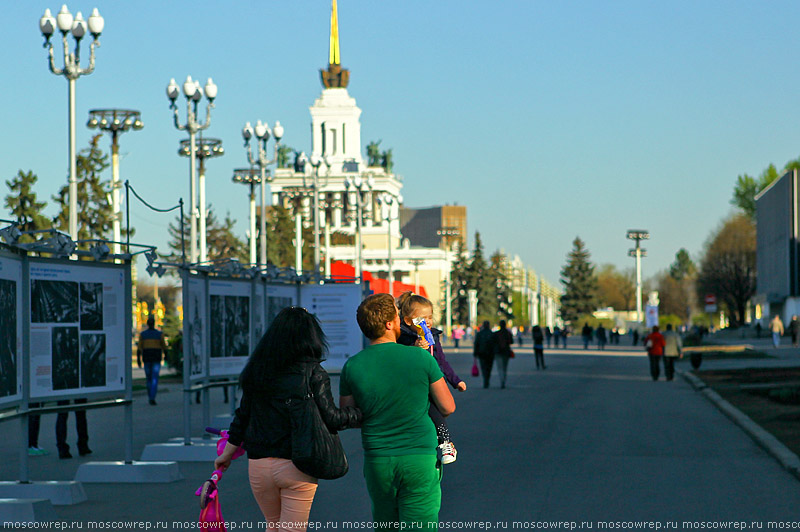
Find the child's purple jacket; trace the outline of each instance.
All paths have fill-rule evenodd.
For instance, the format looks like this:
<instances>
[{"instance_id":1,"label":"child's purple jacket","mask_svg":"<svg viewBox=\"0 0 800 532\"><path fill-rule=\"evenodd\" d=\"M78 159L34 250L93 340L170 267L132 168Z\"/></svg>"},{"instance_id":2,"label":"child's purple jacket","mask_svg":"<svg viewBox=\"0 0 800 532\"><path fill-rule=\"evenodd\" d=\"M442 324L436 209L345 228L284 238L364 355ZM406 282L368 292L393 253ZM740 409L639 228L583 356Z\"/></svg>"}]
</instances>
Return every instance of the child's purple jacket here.
<instances>
[{"instance_id":1,"label":"child's purple jacket","mask_svg":"<svg viewBox=\"0 0 800 532\"><path fill-rule=\"evenodd\" d=\"M458 383L462 381L455 372L446 359L441 345L440 336L443 331L431 327L431 331L434 336L434 356L446 380L454 389L457 388ZM410 346L414 345L418 337L417 332L411 327L401 321L401 335L397 343Z\"/></svg>"}]
</instances>

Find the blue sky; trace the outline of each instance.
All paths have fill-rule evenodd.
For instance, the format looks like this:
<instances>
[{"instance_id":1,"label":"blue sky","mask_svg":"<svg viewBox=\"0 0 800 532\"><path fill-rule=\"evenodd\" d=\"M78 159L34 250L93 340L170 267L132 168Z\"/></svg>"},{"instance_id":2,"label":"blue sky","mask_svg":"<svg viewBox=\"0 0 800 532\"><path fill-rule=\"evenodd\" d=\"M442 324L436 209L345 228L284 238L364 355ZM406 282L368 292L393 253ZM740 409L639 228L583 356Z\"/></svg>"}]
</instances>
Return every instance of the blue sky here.
<instances>
[{"instance_id":1,"label":"blue sky","mask_svg":"<svg viewBox=\"0 0 800 532\"><path fill-rule=\"evenodd\" d=\"M469 232L480 231L487 249L515 254L554 283L576 234L585 240L595 262L629 267L627 228L649 229L644 277L667 267L682 246L696 258L709 234L732 209L729 202L737 174L761 172L770 162L780 165L800 155L798 54L800 39L795 27L800 11L798 2L512 1L375 2L339 0L339 22L342 65L351 71L350 93L362 109L362 141L382 140L381 147L393 149L397 172L404 177L407 207L454 203L468 206ZM239 131L245 122L280 120L286 131L284 143L310 151L310 106L321 91L318 70L327 64L330 1L326 0L225 2L99 2L67 4L73 13L98 7L106 22L95 73L77 81L78 147L86 146L92 133L85 126L89 109L111 107L141 109L145 129L121 136L121 176L158 206L170 206L188 195L188 161L175 153L184 134L174 129L164 90L170 78L213 78L220 90L207 136L222 138L227 155L208 162L207 193L215 212L232 214L243 237L248 213L245 187L231 183L231 169L247 165ZM9 180L21 169L34 171L40 179L36 193L48 200L67 177L67 82L49 72L37 20L48 6L55 15L62 5L26 1L5 4L6 23L0 42L5 51L2 84L0 178ZM139 241L166 248L168 216L151 214L132 203L132 219Z\"/></svg>"}]
</instances>

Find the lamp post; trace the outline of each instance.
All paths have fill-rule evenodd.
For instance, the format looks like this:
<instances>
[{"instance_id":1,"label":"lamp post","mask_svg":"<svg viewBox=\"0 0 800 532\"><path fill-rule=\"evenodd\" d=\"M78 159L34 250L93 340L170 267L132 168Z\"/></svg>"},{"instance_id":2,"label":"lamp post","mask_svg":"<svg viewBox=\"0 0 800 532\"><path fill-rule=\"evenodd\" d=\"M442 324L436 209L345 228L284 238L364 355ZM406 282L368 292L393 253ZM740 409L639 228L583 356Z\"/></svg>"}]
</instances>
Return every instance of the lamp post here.
<instances>
[{"instance_id":1,"label":"lamp post","mask_svg":"<svg viewBox=\"0 0 800 532\"><path fill-rule=\"evenodd\" d=\"M95 48L100 45L99 38L104 26L104 20L95 7L87 23L79 11L74 18L64 4L55 19L47 8L39 23L40 30L45 39L44 47L48 48L49 58L49 68L52 73L65 76L68 80L69 122L69 234L73 240L78 240L77 213L77 179L76 156L75 82L82 75L87 75L93 73L95 66ZM53 45L50 40L57 26L62 35L64 62L63 68L56 68ZM93 35L93 40L90 46L90 53L89 64L87 68L80 68L80 42L88 30ZM71 32L75 42L74 51L70 54L67 36Z\"/></svg>"},{"instance_id":2,"label":"lamp post","mask_svg":"<svg viewBox=\"0 0 800 532\"><path fill-rule=\"evenodd\" d=\"M452 244L451 239L461 235L460 230L456 227L443 227L436 233L443 238L445 245L445 256L447 264L446 287L446 333L447 337L451 337L452 327L452 301L451 273L452 267L449 254Z\"/></svg>"},{"instance_id":3,"label":"lamp post","mask_svg":"<svg viewBox=\"0 0 800 532\"><path fill-rule=\"evenodd\" d=\"M637 316L637 323L642 322L642 286L641 263L641 258L646 256L646 251L640 247L640 241L650 238L649 232L645 230L628 230L627 235L627 239L635 240L635 248L630 250L628 255L635 258L636 264L636 294Z\"/></svg>"},{"instance_id":4,"label":"lamp post","mask_svg":"<svg viewBox=\"0 0 800 532\"><path fill-rule=\"evenodd\" d=\"M419 266L425 262L424 259L410 259L409 262L414 266L415 270L415 293L419 294Z\"/></svg>"},{"instance_id":5,"label":"lamp post","mask_svg":"<svg viewBox=\"0 0 800 532\"><path fill-rule=\"evenodd\" d=\"M254 129L248 121L242 129L242 134L247 152L248 160L251 165L257 165L260 169L261 174L260 181L260 195L261 193L259 238L260 244L260 257L259 264L263 267L267 267L267 240L266 217L266 198L267 166L277 162L280 142L285 131L278 120L271 131L269 125L258 120ZM271 134L275 138L274 155L271 159L267 157L267 144ZM256 136L258 152L257 156L253 156L250 140Z\"/></svg>"},{"instance_id":6,"label":"lamp post","mask_svg":"<svg viewBox=\"0 0 800 532\"><path fill-rule=\"evenodd\" d=\"M468 295L469 317L470 323L473 328L474 334L476 334L478 329L477 318L477 306L478 302L477 293L477 289L467 289Z\"/></svg>"},{"instance_id":7,"label":"lamp post","mask_svg":"<svg viewBox=\"0 0 800 532\"><path fill-rule=\"evenodd\" d=\"M257 260L256 239L256 225L255 190L255 186L262 182L261 178L254 168L243 168L235 169L232 179L233 182L249 185L250 229L250 263L255 265Z\"/></svg>"},{"instance_id":8,"label":"lamp post","mask_svg":"<svg viewBox=\"0 0 800 532\"><path fill-rule=\"evenodd\" d=\"M396 197L389 193L385 193L377 197L378 203L383 207L382 211L382 219L386 221L387 225L387 264L390 293L393 295L393 279L392 257L391 222L399 217L393 213L395 206L399 207L402 202L402 196Z\"/></svg>"},{"instance_id":9,"label":"lamp post","mask_svg":"<svg viewBox=\"0 0 800 532\"><path fill-rule=\"evenodd\" d=\"M320 252L320 240L319 199L319 176L322 165L326 166L326 173L331 169L326 158L314 154L309 160L304 153L300 153L299 162L305 170L305 164L308 163L313 167L312 202L314 230L314 278L319 282L321 257ZM326 257L329 251L326 248Z\"/></svg>"},{"instance_id":10,"label":"lamp post","mask_svg":"<svg viewBox=\"0 0 800 532\"><path fill-rule=\"evenodd\" d=\"M355 204L356 208L356 231L357 229L356 248L357 257L356 266L356 275L359 283L363 281L362 254L362 210L365 205L363 194L371 190L374 186L374 178L371 176L365 180L359 175L354 178L346 177L345 181L345 185L348 195L350 204Z\"/></svg>"},{"instance_id":11,"label":"lamp post","mask_svg":"<svg viewBox=\"0 0 800 532\"><path fill-rule=\"evenodd\" d=\"M120 203L119 154L118 135L130 130L139 130L143 128L140 112L135 110L113 109L96 109L89 111L88 129L99 129L106 132L110 132L112 141L111 147L112 155L112 192L113 228L113 254L121 254Z\"/></svg>"},{"instance_id":12,"label":"lamp post","mask_svg":"<svg viewBox=\"0 0 800 532\"><path fill-rule=\"evenodd\" d=\"M197 160L199 177L198 181L199 197L199 240L200 244L199 251L199 261L204 264L208 259L207 255L208 251L207 238L207 209L205 189L205 159L212 158L224 155L224 150L221 139L200 137L198 146L197 140L193 143L191 138L186 140L182 140L180 149L178 151L179 155L188 157L192 157L192 149L194 146L194 156Z\"/></svg>"},{"instance_id":13,"label":"lamp post","mask_svg":"<svg viewBox=\"0 0 800 532\"><path fill-rule=\"evenodd\" d=\"M185 124L181 124L179 120L179 112L176 103L181 87L172 78L166 89L167 96L170 101L170 108L174 113L174 125L179 131L187 130L189 135L190 179L190 261L195 264L198 260L197 245L197 219L196 164L197 151L195 137L198 132L207 129L210 125L210 113L217 95L217 87L209 77L204 88L201 88L198 81L193 81L191 76L187 76L182 88L187 104L187 120ZM206 109L206 120L201 123L198 119L197 107L204 94L208 101Z\"/></svg>"}]
</instances>

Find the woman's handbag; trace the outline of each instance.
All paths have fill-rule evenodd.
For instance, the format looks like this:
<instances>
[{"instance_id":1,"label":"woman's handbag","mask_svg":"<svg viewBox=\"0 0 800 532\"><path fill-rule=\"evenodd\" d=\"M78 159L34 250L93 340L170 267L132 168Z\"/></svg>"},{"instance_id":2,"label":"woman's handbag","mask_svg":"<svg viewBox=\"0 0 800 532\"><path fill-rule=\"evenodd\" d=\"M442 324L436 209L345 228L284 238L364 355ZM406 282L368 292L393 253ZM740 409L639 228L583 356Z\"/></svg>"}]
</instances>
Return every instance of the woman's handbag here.
<instances>
[{"instance_id":1,"label":"woman's handbag","mask_svg":"<svg viewBox=\"0 0 800 532\"><path fill-rule=\"evenodd\" d=\"M286 401L289 410L291 429L292 461L300 471L318 479L334 479L342 477L348 472L349 466L338 433L330 431L323 421L310 386L310 375L314 366L308 363L304 376L304 395L300 397L292 397Z\"/></svg>"},{"instance_id":2,"label":"woman's handbag","mask_svg":"<svg viewBox=\"0 0 800 532\"><path fill-rule=\"evenodd\" d=\"M475 359L471 371L471 375L474 377L478 377L479 375L479 370L477 362L477 359Z\"/></svg>"}]
</instances>

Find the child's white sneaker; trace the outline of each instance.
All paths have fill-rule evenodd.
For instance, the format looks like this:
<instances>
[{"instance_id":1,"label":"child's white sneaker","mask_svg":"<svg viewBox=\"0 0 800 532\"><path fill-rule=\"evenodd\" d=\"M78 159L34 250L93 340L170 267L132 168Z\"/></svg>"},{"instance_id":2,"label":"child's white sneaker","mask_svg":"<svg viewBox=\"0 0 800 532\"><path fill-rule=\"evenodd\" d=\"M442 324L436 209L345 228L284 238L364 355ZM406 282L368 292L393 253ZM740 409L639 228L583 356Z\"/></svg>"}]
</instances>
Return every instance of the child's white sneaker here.
<instances>
[{"instance_id":1,"label":"child's white sneaker","mask_svg":"<svg viewBox=\"0 0 800 532\"><path fill-rule=\"evenodd\" d=\"M441 460L442 464L449 464L456 461L457 457L457 451L454 446L452 442L446 441L439 445L439 447L441 450L442 456Z\"/></svg>"}]
</instances>

